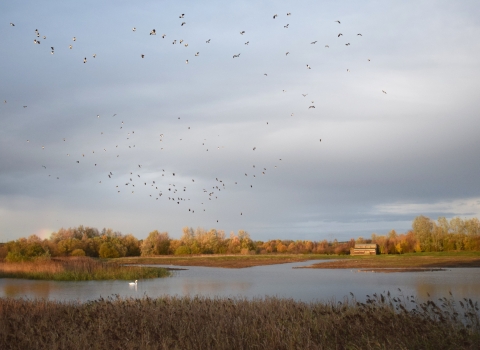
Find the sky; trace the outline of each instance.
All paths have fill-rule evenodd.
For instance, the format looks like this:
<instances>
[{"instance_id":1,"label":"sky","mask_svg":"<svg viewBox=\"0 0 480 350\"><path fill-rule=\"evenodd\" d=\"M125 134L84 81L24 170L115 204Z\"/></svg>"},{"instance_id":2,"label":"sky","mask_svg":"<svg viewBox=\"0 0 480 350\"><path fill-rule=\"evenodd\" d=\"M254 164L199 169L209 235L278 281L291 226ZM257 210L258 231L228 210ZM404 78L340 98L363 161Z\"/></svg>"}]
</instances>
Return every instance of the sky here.
<instances>
[{"instance_id":1,"label":"sky","mask_svg":"<svg viewBox=\"0 0 480 350\"><path fill-rule=\"evenodd\" d=\"M480 39L480 4L476 1L236 1L95 1L69 2L54 0L40 3L36 1L2 1L0 11L0 243L36 234L44 238L61 228L83 226L111 229L143 239L153 230L165 231L179 239L184 226L231 231L246 230L253 239L340 240L409 230L416 215L471 218L480 216L480 114Z\"/></svg>"}]
</instances>

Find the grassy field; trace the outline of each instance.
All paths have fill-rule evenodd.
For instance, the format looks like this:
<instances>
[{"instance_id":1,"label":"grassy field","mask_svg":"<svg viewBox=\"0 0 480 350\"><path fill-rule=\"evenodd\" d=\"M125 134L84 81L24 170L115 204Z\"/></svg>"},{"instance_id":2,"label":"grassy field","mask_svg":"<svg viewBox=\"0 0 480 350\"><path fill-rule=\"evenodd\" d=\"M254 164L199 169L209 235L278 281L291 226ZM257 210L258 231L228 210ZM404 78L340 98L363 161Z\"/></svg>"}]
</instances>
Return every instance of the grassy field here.
<instances>
[{"instance_id":1,"label":"grassy field","mask_svg":"<svg viewBox=\"0 0 480 350\"><path fill-rule=\"evenodd\" d=\"M334 258L337 256L322 255L284 254L272 255L212 255L190 256L166 256L144 257L130 257L126 258L112 259L112 262L126 264L141 264L185 266L200 266L211 267L234 268L241 268L265 265L280 264L284 263L299 262L316 259L325 259Z\"/></svg>"},{"instance_id":2,"label":"grassy field","mask_svg":"<svg viewBox=\"0 0 480 350\"><path fill-rule=\"evenodd\" d=\"M163 268L123 266L119 264L102 262L101 260L85 257L72 257L68 258L58 258L17 263L0 263L0 278L16 278L45 280L68 281L103 280L132 280L150 278L154 278L170 276L170 272Z\"/></svg>"},{"instance_id":3,"label":"grassy field","mask_svg":"<svg viewBox=\"0 0 480 350\"><path fill-rule=\"evenodd\" d=\"M112 298L84 303L0 298L0 349L234 349L436 349L477 349L480 342L480 322L478 305L470 300L456 301L444 297L438 302L429 301L419 305L411 296L400 299L392 298L387 294L368 297L366 303L356 302L353 297L342 302L307 303L284 299L271 298L251 300L223 298L210 299L201 297L173 297L133 299Z\"/></svg>"},{"instance_id":4,"label":"grassy field","mask_svg":"<svg viewBox=\"0 0 480 350\"><path fill-rule=\"evenodd\" d=\"M375 270L384 269L392 269L410 271L429 269L472 267L480 267L480 256L476 255L428 254L420 254L416 255L412 254L404 255L388 255L366 256L354 256L347 259L342 259L333 261L321 262L306 267L311 268L336 269L371 269Z\"/></svg>"},{"instance_id":5,"label":"grassy field","mask_svg":"<svg viewBox=\"0 0 480 350\"><path fill-rule=\"evenodd\" d=\"M213 255L191 256L166 256L144 257L135 257L112 259L111 262L126 264L142 264L184 266L197 266L231 268L242 268L256 266L277 264L306 261L311 260L328 260L307 267L316 268L344 268L348 269L373 268L435 268L458 267L480 267L480 252L443 252L441 253L420 253L397 255L358 256L340 255L298 254L276 254L254 255Z\"/></svg>"}]
</instances>

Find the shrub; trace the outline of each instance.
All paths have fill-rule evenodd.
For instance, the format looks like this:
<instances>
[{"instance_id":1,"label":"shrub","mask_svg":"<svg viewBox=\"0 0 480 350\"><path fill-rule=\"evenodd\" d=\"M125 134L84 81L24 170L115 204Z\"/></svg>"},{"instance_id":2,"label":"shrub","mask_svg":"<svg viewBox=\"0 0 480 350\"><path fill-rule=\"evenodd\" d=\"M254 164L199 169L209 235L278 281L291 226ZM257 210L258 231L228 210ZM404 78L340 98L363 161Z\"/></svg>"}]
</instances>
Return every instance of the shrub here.
<instances>
[{"instance_id":1,"label":"shrub","mask_svg":"<svg viewBox=\"0 0 480 350\"><path fill-rule=\"evenodd\" d=\"M72 251L71 256L86 256L86 254L84 250L82 249L76 249Z\"/></svg>"}]
</instances>

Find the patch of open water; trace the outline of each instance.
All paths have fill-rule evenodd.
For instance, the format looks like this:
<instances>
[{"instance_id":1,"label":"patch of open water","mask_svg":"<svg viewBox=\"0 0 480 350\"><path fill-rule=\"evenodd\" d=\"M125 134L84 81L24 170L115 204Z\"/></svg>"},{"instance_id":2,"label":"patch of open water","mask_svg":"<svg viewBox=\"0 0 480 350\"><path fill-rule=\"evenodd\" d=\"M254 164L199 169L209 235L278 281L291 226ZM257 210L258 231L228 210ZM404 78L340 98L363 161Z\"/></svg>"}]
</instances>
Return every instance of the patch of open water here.
<instances>
[{"instance_id":1,"label":"patch of open water","mask_svg":"<svg viewBox=\"0 0 480 350\"><path fill-rule=\"evenodd\" d=\"M399 287L405 296L413 295L422 301L428 298L427 292L433 298L447 297L450 290L456 300L463 298L480 299L480 268L461 268L438 271L387 273L368 273L347 269L294 269L293 267L310 265L313 261L235 269L202 267L185 267L189 270L175 271L173 277L144 280L140 280L136 286L130 286L127 281L101 281L69 282L41 281L14 279L0 279L0 297L31 298L42 298L61 301L86 301L117 295L124 297L140 298L144 296L157 297L168 295L186 296L231 297L261 298L267 296L274 296L304 301L319 301L342 300L352 292L358 300L365 300L366 295L378 294L389 291L394 295L399 295Z\"/></svg>"}]
</instances>

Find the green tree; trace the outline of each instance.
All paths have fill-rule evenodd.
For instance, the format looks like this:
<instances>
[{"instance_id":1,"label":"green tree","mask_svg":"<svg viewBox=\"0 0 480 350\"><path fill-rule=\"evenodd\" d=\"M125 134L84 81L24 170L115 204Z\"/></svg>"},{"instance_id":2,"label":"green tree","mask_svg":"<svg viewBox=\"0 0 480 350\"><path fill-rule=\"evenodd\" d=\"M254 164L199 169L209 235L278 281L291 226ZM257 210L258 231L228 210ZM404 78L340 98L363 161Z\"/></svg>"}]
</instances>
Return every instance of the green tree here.
<instances>
[{"instance_id":1,"label":"green tree","mask_svg":"<svg viewBox=\"0 0 480 350\"><path fill-rule=\"evenodd\" d=\"M433 225L432 220L422 215L415 218L412 224L414 234L420 245L421 250L428 252L432 251L432 233Z\"/></svg>"}]
</instances>

